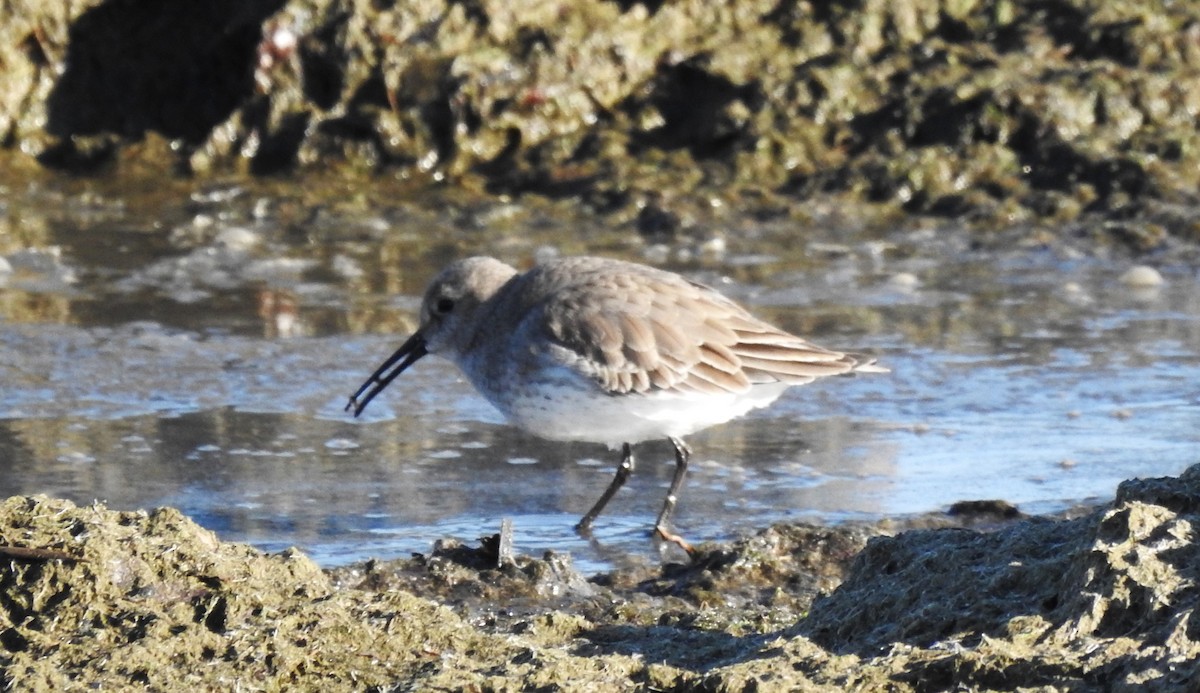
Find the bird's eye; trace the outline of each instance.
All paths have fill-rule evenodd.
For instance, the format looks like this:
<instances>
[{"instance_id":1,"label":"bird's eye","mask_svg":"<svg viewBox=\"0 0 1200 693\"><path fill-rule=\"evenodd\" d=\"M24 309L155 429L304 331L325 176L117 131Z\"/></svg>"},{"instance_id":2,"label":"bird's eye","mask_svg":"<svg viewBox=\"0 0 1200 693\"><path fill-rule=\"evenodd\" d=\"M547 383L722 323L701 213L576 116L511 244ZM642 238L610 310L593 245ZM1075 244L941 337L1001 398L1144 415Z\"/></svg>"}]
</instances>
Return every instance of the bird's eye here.
<instances>
[{"instance_id":1,"label":"bird's eye","mask_svg":"<svg viewBox=\"0 0 1200 693\"><path fill-rule=\"evenodd\" d=\"M435 305L435 311L439 314L446 314L453 310L455 303L453 299L447 298L440 298Z\"/></svg>"}]
</instances>

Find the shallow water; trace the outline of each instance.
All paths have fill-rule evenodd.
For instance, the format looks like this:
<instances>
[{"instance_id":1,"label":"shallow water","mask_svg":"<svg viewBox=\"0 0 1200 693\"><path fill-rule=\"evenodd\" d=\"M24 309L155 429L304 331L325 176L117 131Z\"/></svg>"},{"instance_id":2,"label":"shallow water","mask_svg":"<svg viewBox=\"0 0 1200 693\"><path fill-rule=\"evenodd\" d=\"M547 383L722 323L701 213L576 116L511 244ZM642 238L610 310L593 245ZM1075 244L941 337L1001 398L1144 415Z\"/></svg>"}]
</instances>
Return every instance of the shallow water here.
<instances>
[{"instance_id":1,"label":"shallow water","mask_svg":"<svg viewBox=\"0 0 1200 693\"><path fill-rule=\"evenodd\" d=\"M875 354L893 373L827 380L790 391L776 405L688 439L696 453L674 524L690 540L723 539L780 520L840 521L935 511L961 499L1003 498L1030 512L1048 512L1111 495L1120 479L1176 473L1195 461L1200 434L1200 288L1193 268L1166 265L1164 286L1134 290L1118 281L1127 266L1059 250L971 251L967 235L954 229L885 235L834 229L797 231L794 224L731 219L734 232L656 248L639 243L633 230L592 228L580 217L507 205L327 204L231 186L209 190L99 196L42 187L0 197L0 496L41 493L121 508L178 507L223 537L273 550L296 544L325 565L428 551L435 540L449 535L470 541L498 530L501 518L513 518L518 551L569 550L586 571L671 552L646 538L673 470L667 442L639 445L637 472L597 522L593 543L576 536L571 527L608 483L617 455L600 445L548 443L506 426L446 362L428 358L402 376L356 421L342 411L346 398L411 329L418 294L434 271L451 258L485 252L522 265L546 254L592 252L651 261L714 285L762 315L823 345Z\"/></svg>"}]
</instances>

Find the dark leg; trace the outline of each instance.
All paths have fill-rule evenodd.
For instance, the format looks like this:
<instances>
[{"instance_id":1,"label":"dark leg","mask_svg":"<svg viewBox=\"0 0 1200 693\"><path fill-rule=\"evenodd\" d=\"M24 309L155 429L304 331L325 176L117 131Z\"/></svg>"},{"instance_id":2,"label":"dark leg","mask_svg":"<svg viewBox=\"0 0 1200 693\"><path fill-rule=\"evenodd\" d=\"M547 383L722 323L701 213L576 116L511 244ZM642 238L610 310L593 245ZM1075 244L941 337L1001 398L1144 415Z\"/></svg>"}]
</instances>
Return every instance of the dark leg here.
<instances>
[{"instance_id":1,"label":"dark leg","mask_svg":"<svg viewBox=\"0 0 1200 693\"><path fill-rule=\"evenodd\" d=\"M679 536L671 533L667 528L667 522L676 505L678 493L683 483L691 450L684 441L675 437L668 437L674 447L676 459L676 468L663 505L655 525L655 533L663 538L679 545L690 553L691 547Z\"/></svg>"},{"instance_id":2,"label":"dark leg","mask_svg":"<svg viewBox=\"0 0 1200 693\"><path fill-rule=\"evenodd\" d=\"M631 445L625 442L622 449L622 458L615 475L612 481L603 494L594 505L574 528L581 533L589 533L593 522L615 494L625 483L633 469L635 463Z\"/></svg>"}]
</instances>

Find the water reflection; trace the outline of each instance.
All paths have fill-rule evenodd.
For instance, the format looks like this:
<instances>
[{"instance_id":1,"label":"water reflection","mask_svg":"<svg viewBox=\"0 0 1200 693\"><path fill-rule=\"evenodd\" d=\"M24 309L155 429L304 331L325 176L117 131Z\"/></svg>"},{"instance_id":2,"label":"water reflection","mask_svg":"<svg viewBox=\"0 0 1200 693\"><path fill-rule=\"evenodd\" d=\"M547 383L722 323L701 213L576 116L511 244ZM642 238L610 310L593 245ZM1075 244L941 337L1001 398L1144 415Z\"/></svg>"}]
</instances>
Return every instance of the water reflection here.
<instances>
[{"instance_id":1,"label":"water reflection","mask_svg":"<svg viewBox=\"0 0 1200 693\"><path fill-rule=\"evenodd\" d=\"M407 373L358 421L341 411L347 395L411 330L419 292L446 260L484 251L524 266L541 253L594 251L637 259L649 251L622 234L518 214L521 235L479 224L480 214L403 206L311 211L296 199L244 192L232 197L184 195L154 204L59 206L52 217L20 203L0 207L0 254L12 267L0 289L0 495L43 493L123 508L176 505L224 537L275 549L296 543L328 563L427 550L433 540L450 534L469 540L514 517L519 550L568 549L587 567L654 551L645 537L672 472L672 455L665 441L639 446L637 472L595 526L603 551L576 537L570 528L608 483L617 455L601 446L543 442L504 425L447 363L429 359ZM690 539L721 538L781 519L836 520L926 511L966 498L1006 497L1029 510L1051 510L1110 493L1126 476L1176 473L1192 462L1200 432L1200 290L1191 269L1167 266L1165 286L1134 290L1118 282L1123 266L1052 252L989 253L812 230L797 244L795 229L782 223L727 242L725 254L704 254L722 244L681 245L650 253L741 300L772 321L829 345L874 351L894 372L888 376L836 379L793 390L773 407L690 438L696 454L675 522Z\"/></svg>"}]
</instances>

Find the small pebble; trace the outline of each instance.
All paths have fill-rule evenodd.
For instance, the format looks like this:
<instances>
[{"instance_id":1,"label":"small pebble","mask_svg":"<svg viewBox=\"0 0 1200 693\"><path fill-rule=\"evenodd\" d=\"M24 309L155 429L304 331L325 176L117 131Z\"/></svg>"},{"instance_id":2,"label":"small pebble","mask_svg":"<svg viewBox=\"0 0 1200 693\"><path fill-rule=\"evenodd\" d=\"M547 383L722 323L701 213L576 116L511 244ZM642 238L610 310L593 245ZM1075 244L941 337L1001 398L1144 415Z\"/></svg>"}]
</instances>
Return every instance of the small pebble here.
<instances>
[{"instance_id":1,"label":"small pebble","mask_svg":"<svg viewBox=\"0 0 1200 693\"><path fill-rule=\"evenodd\" d=\"M727 250L727 244L725 238L718 236L714 236L701 243L699 249L701 253L711 256L723 256Z\"/></svg>"},{"instance_id":2,"label":"small pebble","mask_svg":"<svg viewBox=\"0 0 1200 693\"><path fill-rule=\"evenodd\" d=\"M1164 279L1160 273L1155 268L1143 265L1138 265L1131 268L1121 275L1119 279L1125 286L1136 287L1156 287L1165 284Z\"/></svg>"},{"instance_id":3,"label":"small pebble","mask_svg":"<svg viewBox=\"0 0 1200 693\"><path fill-rule=\"evenodd\" d=\"M908 291L914 290L920 286L920 280L916 275L908 272L900 272L890 277L888 281L889 285L894 288L899 290Z\"/></svg>"},{"instance_id":4,"label":"small pebble","mask_svg":"<svg viewBox=\"0 0 1200 693\"><path fill-rule=\"evenodd\" d=\"M216 235L215 245L236 251L243 251L251 249L258 244L260 240L259 236L252 231L248 229L240 227L231 227L223 230Z\"/></svg>"},{"instance_id":5,"label":"small pebble","mask_svg":"<svg viewBox=\"0 0 1200 693\"><path fill-rule=\"evenodd\" d=\"M988 499L984 500L973 500L954 502L947 511L946 515L978 519L982 517L990 516L998 519L1005 518L1009 519L1019 517L1021 513L1018 507L1009 501L998 499Z\"/></svg>"},{"instance_id":6,"label":"small pebble","mask_svg":"<svg viewBox=\"0 0 1200 693\"><path fill-rule=\"evenodd\" d=\"M342 254L334 255L334 257L331 262L331 268L333 272L344 279L359 279L365 275L365 271L359 263L352 258Z\"/></svg>"}]
</instances>

